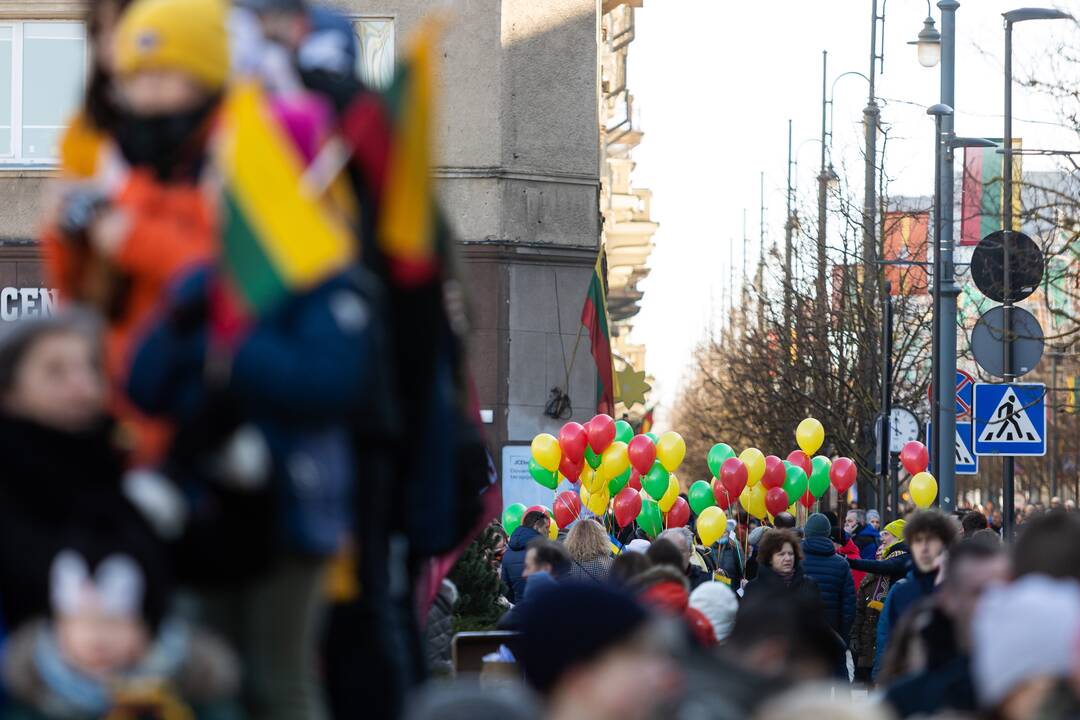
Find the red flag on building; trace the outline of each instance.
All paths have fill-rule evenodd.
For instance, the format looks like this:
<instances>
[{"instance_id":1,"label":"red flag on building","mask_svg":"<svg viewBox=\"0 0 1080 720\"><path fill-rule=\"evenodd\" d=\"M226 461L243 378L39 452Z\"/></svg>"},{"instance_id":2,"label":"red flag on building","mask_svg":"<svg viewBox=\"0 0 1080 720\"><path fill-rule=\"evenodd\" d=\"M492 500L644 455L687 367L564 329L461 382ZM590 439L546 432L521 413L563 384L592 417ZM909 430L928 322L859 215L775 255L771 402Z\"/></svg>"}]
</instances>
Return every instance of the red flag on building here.
<instances>
[{"instance_id":1,"label":"red flag on building","mask_svg":"<svg viewBox=\"0 0 1080 720\"><path fill-rule=\"evenodd\" d=\"M884 224L884 246L885 260L898 263L927 263L930 212L918 212L890 211L885 213ZM928 275L925 265L914 264L910 265L897 264L885 266L885 280L891 282L891 295L925 295L928 291Z\"/></svg>"},{"instance_id":2,"label":"red flag on building","mask_svg":"<svg viewBox=\"0 0 1080 720\"><path fill-rule=\"evenodd\" d=\"M596 407L598 413L614 414L615 399L615 383L614 370L611 352L609 322L606 299L606 252L601 248L589 286L581 317L582 324L589 332L592 355L596 365L597 375Z\"/></svg>"}]
</instances>

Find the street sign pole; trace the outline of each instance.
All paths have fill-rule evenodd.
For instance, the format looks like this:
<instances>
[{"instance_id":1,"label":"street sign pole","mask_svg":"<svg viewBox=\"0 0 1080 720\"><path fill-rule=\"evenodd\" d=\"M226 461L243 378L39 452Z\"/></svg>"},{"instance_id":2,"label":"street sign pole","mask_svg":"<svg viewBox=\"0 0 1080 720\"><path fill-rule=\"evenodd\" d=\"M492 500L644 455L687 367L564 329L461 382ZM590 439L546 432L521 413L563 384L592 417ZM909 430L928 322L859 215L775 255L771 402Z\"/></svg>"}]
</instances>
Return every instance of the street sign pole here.
<instances>
[{"instance_id":1,"label":"street sign pole","mask_svg":"<svg viewBox=\"0 0 1080 720\"><path fill-rule=\"evenodd\" d=\"M893 320L892 309L891 282L885 281L882 299L882 368L881 387L882 391L881 406L882 404L879 439L880 461L880 473L878 485L878 494L879 512L885 513L886 493L889 479L890 441L891 436L890 421L891 417L892 345ZM900 517L898 504L892 507L893 519Z\"/></svg>"},{"instance_id":2,"label":"street sign pole","mask_svg":"<svg viewBox=\"0 0 1080 720\"><path fill-rule=\"evenodd\" d=\"M1003 179L1003 277L1004 302L1003 315L1003 358L1004 380L1007 384L1013 379L1011 363L1012 347L1011 318L1010 247L1009 234L1013 229L1013 196L1012 115L1012 22L1007 20L1005 24L1005 53L1004 64L1005 86L1004 90ZM1013 457L1009 456L1002 460L1002 498L1004 539L1008 542L1012 540L1014 527L1014 483L1015 465Z\"/></svg>"}]
</instances>

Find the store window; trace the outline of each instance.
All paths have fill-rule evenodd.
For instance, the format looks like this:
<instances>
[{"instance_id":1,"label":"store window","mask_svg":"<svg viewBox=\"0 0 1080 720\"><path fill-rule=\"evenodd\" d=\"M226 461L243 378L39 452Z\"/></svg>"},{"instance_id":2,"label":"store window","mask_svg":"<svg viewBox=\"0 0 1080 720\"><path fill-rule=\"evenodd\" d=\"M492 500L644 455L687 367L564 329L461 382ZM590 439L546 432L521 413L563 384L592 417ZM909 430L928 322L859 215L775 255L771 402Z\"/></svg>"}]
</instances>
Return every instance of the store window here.
<instances>
[{"instance_id":1,"label":"store window","mask_svg":"<svg viewBox=\"0 0 1080 720\"><path fill-rule=\"evenodd\" d=\"M76 108L85 86L87 57L85 28L82 22L44 21L0 21L0 163L15 164L55 164L58 154L57 145L69 119Z\"/></svg>"},{"instance_id":2,"label":"store window","mask_svg":"<svg viewBox=\"0 0 1080 720\"><path fill-rule=\"evenodd\" d=\"M354 21L358 39L359 47L357 72L365 84L376 89L386 89L392 83L395 66L395 23L393 18L381 17L364 17Z\"/></svg>"}]
</instances>

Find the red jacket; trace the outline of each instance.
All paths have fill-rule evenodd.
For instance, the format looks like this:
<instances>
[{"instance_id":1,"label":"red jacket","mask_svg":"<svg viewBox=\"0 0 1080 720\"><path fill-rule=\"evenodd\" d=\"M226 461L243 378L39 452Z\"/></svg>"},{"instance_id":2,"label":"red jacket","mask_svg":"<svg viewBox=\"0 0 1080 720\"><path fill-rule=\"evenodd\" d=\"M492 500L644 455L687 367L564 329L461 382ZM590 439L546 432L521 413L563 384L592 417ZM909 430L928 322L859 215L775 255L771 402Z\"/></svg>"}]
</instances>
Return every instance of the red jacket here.
<instances>
[{"instance_id":1,"label":"red jacket","mask_svg":"<svg viewBox=\"0 0 1080 720\"><path fill-rule=\"evenodd\" d=\"M848 559L861 559L860 551L850 538L849 538L846 544L839 549L838 553ZM861 585L862 581L866 574L865 572L859 571L852 569L852 575L856 591Z\"/></svg>"}]
</instances>

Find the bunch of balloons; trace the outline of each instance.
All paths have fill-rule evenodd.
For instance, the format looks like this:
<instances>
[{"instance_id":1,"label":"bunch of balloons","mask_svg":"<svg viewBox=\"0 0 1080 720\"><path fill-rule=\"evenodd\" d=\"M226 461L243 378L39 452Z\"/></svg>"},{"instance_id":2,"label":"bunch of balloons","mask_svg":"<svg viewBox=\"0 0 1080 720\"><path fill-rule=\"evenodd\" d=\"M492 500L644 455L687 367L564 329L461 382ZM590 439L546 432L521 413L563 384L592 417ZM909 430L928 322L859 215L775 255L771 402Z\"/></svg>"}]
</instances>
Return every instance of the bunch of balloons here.
<instances>
[{"instance_id":1,"label":"bunch of balloons","mask_svg":"<svg viewBox=\"0 0 1080 720\"><path fill-rule=\"evenodd\" d=\"M910 441L904 445L899 455L902 465L912 476L909 485L909 492L914 503L921 509L929 508L937 498L938 488L935 477L927 471L929 460L928 449L919 441Z\"/></svg>"},{"instance_id":2,"label":"bunch of balloons","mask_svg":"<svg viewBox=\"0 0 1080 720\"><path fill-rule=\"evenodd\" d=\"M664 528L686 525L690 517L690 507L679 495L679 483L674 473L682 463L686 450L685 442L677 432L667 432L659 436L649 433L635 436L629 423L600 414L583 424L568 422L561 428L558 438L546 433L539 434L532 440L529 470L534 480L546 488L556 489L563 478L579 486L577 492L565 491L556 496L554 519L558 527L566 527L579 517L583 507L599 517L610 511L619 526L624 527L635 521L653 537Z\"/></svg>"}]
</instances>

